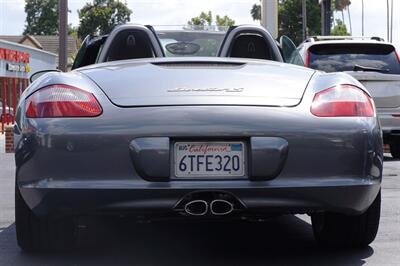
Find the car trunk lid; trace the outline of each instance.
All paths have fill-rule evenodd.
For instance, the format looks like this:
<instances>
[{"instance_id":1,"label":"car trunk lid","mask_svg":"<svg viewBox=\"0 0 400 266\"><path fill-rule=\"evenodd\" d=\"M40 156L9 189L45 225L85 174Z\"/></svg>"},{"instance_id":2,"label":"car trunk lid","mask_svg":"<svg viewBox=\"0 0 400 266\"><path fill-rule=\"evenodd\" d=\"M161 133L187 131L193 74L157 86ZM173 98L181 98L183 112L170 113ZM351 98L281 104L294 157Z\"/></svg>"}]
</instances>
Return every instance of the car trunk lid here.
<instances>
[{"instance_id":1,"label":"car trunk lid","mask_svg":"<svg viewBox=\"0 0 400 266\"><path fill-rule=\"evenodd\" d=\"M236 61L227 59L199 60L181 60L155 59L153 60L138 60L103 64L93 67L86 68L79 70L92 79L107 95L115 105L123 107L150 106L177 105L247 105L270 106L293 106L299 103L310 79L315 71L308 69L275 62L264 62L252 60L248 61Z\"/></svg>"}]
</instances>

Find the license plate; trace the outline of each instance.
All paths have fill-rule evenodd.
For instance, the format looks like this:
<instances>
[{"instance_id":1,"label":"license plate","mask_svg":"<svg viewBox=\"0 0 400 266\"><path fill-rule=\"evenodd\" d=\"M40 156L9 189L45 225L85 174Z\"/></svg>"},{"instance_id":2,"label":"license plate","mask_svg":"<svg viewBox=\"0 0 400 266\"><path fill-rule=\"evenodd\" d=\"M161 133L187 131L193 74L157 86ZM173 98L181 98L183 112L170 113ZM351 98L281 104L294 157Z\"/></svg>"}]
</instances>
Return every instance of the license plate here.
<instances>
[{"instance_id":1,"label":"license plate","mask_svg":"<svg viewBox=\"0 0 400 266\"><path fill-rule=\"evenodd\" d=\"M244 176L245 162L245 148L244 143L240 142L176 142L174 146L175 175L178 177L212 177L225 176L229 177L236 176Z\"/></svg>"}]
</instances>

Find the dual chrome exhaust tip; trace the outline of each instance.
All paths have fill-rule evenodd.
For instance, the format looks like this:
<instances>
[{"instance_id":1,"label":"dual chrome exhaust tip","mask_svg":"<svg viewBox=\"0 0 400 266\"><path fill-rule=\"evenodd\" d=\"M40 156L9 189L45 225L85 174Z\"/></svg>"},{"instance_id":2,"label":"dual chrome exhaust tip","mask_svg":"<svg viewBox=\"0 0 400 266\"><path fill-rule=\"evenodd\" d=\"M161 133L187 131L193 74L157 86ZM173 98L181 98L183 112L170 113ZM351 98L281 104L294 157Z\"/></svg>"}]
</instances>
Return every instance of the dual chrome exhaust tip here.
<instances>
[{"instance_id":1,"label":"dual chrome exhaust tip","mask_svg":"<svg viewBox=\"0 0 400 266\"><path fill-rule=\"evenodd\" d=\"M207 201L203 200L194 200L189 202L185 204L184 209L185 213L186 213L193 216L202 216L207 214L210 209L211 214L220 216L230 214L234 209L234 204L226 200L220 199L214 199L216 200L212 200L209 204Z\"/></svg>"},{"instance_id":2,"label":"dual chrome exhaust tip","mask_svg":"<svg viewBox=\"0 0 400 266\"><path fill-rule=\"evenodd\" d=\"M230 213L234 210L234 205L230 202L225 200L219 199L215 199L217 200L213 200L210 204L210 209L212 214L215 215L226 215Z\"/></svg>"}]
</instances>

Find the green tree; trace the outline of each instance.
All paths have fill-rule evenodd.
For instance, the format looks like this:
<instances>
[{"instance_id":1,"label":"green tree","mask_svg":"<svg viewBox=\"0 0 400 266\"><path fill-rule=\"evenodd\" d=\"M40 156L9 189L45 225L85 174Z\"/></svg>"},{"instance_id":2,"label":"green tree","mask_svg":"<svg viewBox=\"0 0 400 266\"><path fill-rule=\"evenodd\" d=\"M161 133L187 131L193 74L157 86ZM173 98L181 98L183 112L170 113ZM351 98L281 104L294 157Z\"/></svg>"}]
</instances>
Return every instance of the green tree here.
<instances>
[{"instance_id":1,"label":"green tree","mask_svg":"<svg viewBox=\"0 0 400 266\"><path fill-rule=\"evenodd\" d=\"M69 35L70 35L77 39L78 37L79 39L78 34L78 27L73 26L72 24L68 24L68 30L67 28L68 34Z\"/></svg>"},{"instance_id":2,"label":"green tree","mask_svg":"<svg viewBox=\"0 0 400 266\"><path fill-rule=\"evenodd\" d=\"M201 27L207 26L211 26L213 20L212 17L212 12L210 11L207 12L209 13L201 12L201 14L199 16L191 18L190 22L189 20L188 23L189 25L198 26L203 26Z\"/></svg>"},{"instance_id":3,"label":"green tree","mask_svg":"<svg viewBox=\"0 0 400 266\"><path fill-rule=\"evenodd\" d=\"M278 15L279 35L285 35L292 39L298 45L302 40L302 0L278 0ZM309 35L316 35L320 34L321 30L321 12L320 7L317 0L307 0L307 23L308 31ZM261 20L261 4L254 4L249 12L254 20Z\"/></svg>"},{"instance_id":4,"label":"green tree","mask_svg":"<svg viewBox=\"0 0 400 266\"><path fill-rule=\"evenodd\" d=\"M338 36L346 36L350 35L345 24L344 24L342 20L338 19L336 19L336 24L332 30L331 33L331 35Z\"/></svg>"},{"instance_id":5,"label":"green tree","mask_svg":"<svg viewBox=\"0 0 400 266\"><path fill-rule=\"evenodd\" d=\"M332 1L332 10L334 10L341 13L342 18L342 22L344 22L344 10L348 8L348 7L351 3L351 1L349 0L334 0L336 1Z\"/></svg>"},{"instance_id":6,"label":"green tree","mask_svg":"<svg viewBox=\"0 0 400 266\"><path fill-rule=\"evenodd\" d=\"M222 17L223 16L216 15L216 25L219 26L234 26L235 24L235 20L232 19L226 15Z\"/></svg>"},{"instance_id":7,"label":"green tree","mask_svg":"<svg viewBox=\"0 0 400 266\"><path fill-rule=\"evenodd\" d=\"M38 35L54 35L58 33L58 0L26 0L25 4L26 22L25 28L23 34Z\"/></svg>"},{"instance_id":8,"label":"green tree","mask_svg":"<svg viewBox=\"0 0 400 266\"><path fill-rule=\"evenodd\" d=\"M299 44L303 41L302 30L302 5L301 0L286 0L284 1L279 1L278 12L279 34L280 36L285 35L292 39L295 44ZM315 35L320 35L321 31L321 12L320 7L317 0L307 0L307 23L308 33L310 36Z\"/></svg>"},{"instance_id":9,"label":"green tree","mask_svg":"<svg viewBox=\"0 0 400 266\"><path fill-rule=\"evenodd\" d=\"M93 34L108 34L116 26L130 21L130 16L132 12L125 4L119 1L115 0L93 0L93 3L87 3L82 9L78 10L79 20L80 18L80 24L78 30L78 35L82 40L86 35Z\"/></svg>"},{"instance_id":10,"label":"green tree","mask_svg":"<svg viewBox=\"0 0 400 266\"><path fill-rule=\"evenodd\" d=\"M208 10L207 14L206 12L201 12L199 16L191 18L187 23L192 26L196 26L197 29L204 29L213 25L213 19L212 12ZM224 16L216 15L215 20L215 25L220 29L224 27L227 27L235 25L235 20L231 19L230 17L226 15Z\"/></svg>"},{"instance_id":11,"label":"green tree","mask_svg":"<svg viewBox=\"0 0 400 266\"><path fill-rule=\"evenodd\" d=\"M336 0L332 2L333 8L334 10L338 11L342 11L348 7L351 3L351 1L349 0Z\"/></svg>"},{"instance_id":12,"label":"green tree","mask_svg":"<svg viewBox=\"0 0 400 266\"><path fill-rule=\"evenodd\" d=\"M261 20L261 5L259 4L254 4L252 7L252 9L250 11L252 17L254 21L259 20L257 21Z\"/></svg>"}]
</instances>

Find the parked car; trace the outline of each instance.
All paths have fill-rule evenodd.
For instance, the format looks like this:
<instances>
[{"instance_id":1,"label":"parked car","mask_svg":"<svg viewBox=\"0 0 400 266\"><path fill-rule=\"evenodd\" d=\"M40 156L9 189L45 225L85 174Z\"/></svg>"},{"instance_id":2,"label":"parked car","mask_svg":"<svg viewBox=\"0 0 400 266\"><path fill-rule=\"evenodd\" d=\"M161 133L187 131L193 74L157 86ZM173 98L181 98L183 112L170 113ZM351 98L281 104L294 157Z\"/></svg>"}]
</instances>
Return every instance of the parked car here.
<instances>
[{"instance_id":1,"label":"parked car","mask_svg":"<svg viewBox=\"0 0 400 266\"><path fill-rule=\"evenodd\" d=\"M308 67L330 73L331 72L344 71L360 81L368 90L374 99L383 132L384 142L390 145L390 149L391 153L394 158L400 158L400 58L398 53L393 45L384 41L380 37L357 38L352 37L324 36L310 38L300 45L298 49Z\"/></svg>"},{"instance_id":2,"label":"parked car","mask_svg":"<svg viewBox=\"0 0 400 266\"><path fill-rule=\"evenodd\" d=\"M214 45L213 57L194 57L208 41L193 42L188 31L164 45L153 28L139 25L124 25L116 28L107 36L86 39L77 58L74 71L67 73L50 72L36 79L22 95L18 108L21 115L16 119L15 134L16 184L16 228L18 245L25 250L62 248L74 244L77 229L76 220L80 215L101 214L127 214L141 220L181 218L198 220L204 218L221 220L255 218L259 220L278 214L310 214L316 239L322 244L352 247L366 246L374 240L379 226L383 153L381 131L371 96L362 84L345 73L328 74L283 62L294 58L295 47L284 37L279 46L267 31L259 26L239 26L231 28L226 32L219 46ZM220 39L219 34L204 33L203 37ZM193 38L201 33L193 31ZM171 57L164 57L167 50Z\"/></svg>"}]
</instances>

